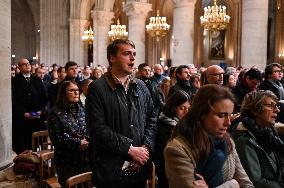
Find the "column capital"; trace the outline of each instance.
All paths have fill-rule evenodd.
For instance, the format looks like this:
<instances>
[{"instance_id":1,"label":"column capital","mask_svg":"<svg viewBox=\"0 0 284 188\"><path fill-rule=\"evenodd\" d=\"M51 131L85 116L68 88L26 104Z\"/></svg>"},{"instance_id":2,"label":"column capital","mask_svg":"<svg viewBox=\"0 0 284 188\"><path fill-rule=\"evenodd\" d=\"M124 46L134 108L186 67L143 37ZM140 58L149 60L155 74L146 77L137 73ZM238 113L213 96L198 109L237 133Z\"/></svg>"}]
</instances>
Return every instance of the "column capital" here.
<instances>
[{"instance_id":1,"label":"column capital","mask_svg":"<svg viewBox=\"0 0 284 188\"><path fill-rule=\"evenodd\" d=\"M147 3L143 2L128 1L127 3L123 4L123 10L126 14L128 16L144 17L146 18L148 14L148 12L152 10L152 4Z\"/></svg>"},{"instance_id":2,"label":"column capital","mask_svg":"<svg viewBox=\"0 0 284 188\"><path fill-rule=\"evenodd\" d=\"M91 12L92 19L99 25L110 25L111 21L114 17L114 12L107 11L93 10Z\"/></svg>"},{"instance_id":3,"label":"column capital","mask_svg":"<svg viewBox=\"0 0 284 188\"><path fill-rule=\"evenodd\" d=\"M195 5L195 4L197 0L173 0L174 6L174 8L177 8L182 7Z\"/></svg>"}]
</instances>

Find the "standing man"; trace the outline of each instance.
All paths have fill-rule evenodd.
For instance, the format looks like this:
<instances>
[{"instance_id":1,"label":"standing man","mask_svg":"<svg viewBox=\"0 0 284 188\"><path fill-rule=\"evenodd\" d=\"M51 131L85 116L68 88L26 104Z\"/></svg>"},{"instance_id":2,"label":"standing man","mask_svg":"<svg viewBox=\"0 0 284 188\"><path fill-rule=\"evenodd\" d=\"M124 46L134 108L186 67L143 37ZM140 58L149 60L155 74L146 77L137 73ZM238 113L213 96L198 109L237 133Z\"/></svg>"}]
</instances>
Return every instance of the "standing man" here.
<instances>
[{"instance_id":1,"label":"standing man","mask_svg":"<svg viewBox=\"0 0 284 188\"><path fill-rule=\"evenodd\" d=\"M14 151L18 154L28 149L31 150L31 137L33 132L46 129L43 124L43 113L45 109L47 103L44 87L42 81L38 77L31 75L31 65L27 59L21 59L18 64L20 71L21 72L12 79L12 131L13 147Z\"/></svg>"},{"instance_id":2,"label":"standing man","mask_svg":"<svg viewBox=\"0 0 284 188\"><path fill-rule=\"evenodd\" d=\"M162 92L163 91L159 91L158 86L152 82L151 77L151 70L150 66L146 63L145 63L138 65L138 70L139 76L138 78L142 80L146 85L146 86L150 93L152 97L153 104L154 106L155 112L157 116L158 117L160 110L163 106L164 105L165 97Z\"/></svg>"},{"instance_id":3,"label":"standing man","mask_svg":"<svg viewBox=\"0 0 284 188\"><path fill-rule=\"evenodd\" d=\"M197 89L197 88L194 87L192 83L190 83L190 73L187 65L180 65L176 70L176 79L177 81L175 85L170 88L168 96L170 96L174 94L176 92L180 90L181 90L185 91L191 98L194 95Z\"/></svg>"},{"instance_id":4,"label":"standing man","mask_svg":"<svg viewBox=\"0 0 284 188\"><path fill-rule=\"evenodd\" d=\"M78 65L77 63L72 61L68 61L65 65L65 68L66 76L64 80L65 81L69 80L78 83L76 84L80 84L80 80L78 76Z\"/></svg>"},{"instance_id":5,"label":"standing man","mask_svg":"<svg viewBox=\"0 0 284 188\"><path fill-rule=\"evenodd\" d=\"M100 79L96 80L89 85L86 102L87 125L90 133L90 154L91 168L93 172L93 184L98 188L145 188L145 180L151 179L152 163L151 158L153 151L156 133L156 118L153 112L153 105L149 91L143 81L136 79L132 76L134 67L136 52L134 43L129 40L118 39L112 42L107 48L107 58L110 64L109 71L104 74Z\"/></svg>"}]
</instances>

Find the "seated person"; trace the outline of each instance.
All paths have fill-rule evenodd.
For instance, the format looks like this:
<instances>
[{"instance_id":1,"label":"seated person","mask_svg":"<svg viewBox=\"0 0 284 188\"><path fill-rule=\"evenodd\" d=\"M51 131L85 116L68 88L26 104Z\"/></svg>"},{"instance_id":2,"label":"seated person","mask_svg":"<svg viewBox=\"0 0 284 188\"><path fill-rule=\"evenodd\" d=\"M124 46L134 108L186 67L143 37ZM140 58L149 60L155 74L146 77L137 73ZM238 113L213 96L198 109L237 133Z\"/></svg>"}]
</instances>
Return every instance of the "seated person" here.
<instances>
[{"instance_id":1,"label":"seated person","mask_svg":"<svg viewBox=\"0 0 284 188\"><path fill-rule=\"evenodd\" d=\"M190 106L190 101L191 101L190 97L186 92L182 90L179 90L170 96L158 118L157 128L157 133L155 145L154 156L154 161L156 166L156 170L159 181L158 180L159 186L159 187L164 188L169 188L165 171L164 163L165 163L163 154L164 148L165 148L172 133L172 131L180 119L182 119L186 114L187 113Z\"/></svg>"},{"instance_id":2,"label":"seated person","mask_svg":"<svg viewBox=\"0 0 284 188\"><path fill-rule=\"evenodd\" d=\"M234 98L231 92L225 87L215 84L209 84L200 88L197 92L187 114L183 119L181 119L174 129L172 138L166 147L164 151L166 175L169 183L169 187L173 188L212 187L226 187L235 188L244 187L248 188L253 186L241 164L235 148L234 143L227 132L227 130L231 123L231 117L234 107Z\"/></svg>"},{"instance_id":3,"label":"seated person","mask_svg":"<svg viewBox=\"0 0 284 188\"><path fill-rule=\"evenodd\" d=\"M236 149L239 155L240 160L250 179L256 188L284 188L284 145L283 140L280 139L274 127L275 122L279 111L277 104L278 99L272 92L267 90L268 91L253 91L246 95L241 106L241 123L232 131L235 139Z\"/></svg>"}]
</instances>

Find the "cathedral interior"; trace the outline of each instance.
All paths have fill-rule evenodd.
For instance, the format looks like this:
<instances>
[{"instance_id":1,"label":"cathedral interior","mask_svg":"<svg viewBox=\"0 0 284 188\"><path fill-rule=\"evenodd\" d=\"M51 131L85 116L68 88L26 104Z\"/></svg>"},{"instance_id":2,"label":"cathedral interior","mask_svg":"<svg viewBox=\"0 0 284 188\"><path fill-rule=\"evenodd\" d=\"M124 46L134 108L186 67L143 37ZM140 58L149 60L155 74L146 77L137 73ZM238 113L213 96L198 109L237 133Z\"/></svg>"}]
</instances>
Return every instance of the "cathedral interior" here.
<instances>
[{"instance_id":1,"label":"cathedral interior","mask_svg":"<svg viewBox=\"0 0 284 188\"><path fill-rule=\"evenodd\" d=\"M10 65L16 65L21 58L26 58L37 64L43 63L48 66L55 64L63 65L68 61L76 61L78 65L107 66L106 47L111 41L109 34L112 25L116 25L119 19L120 25L125 25L129 39L135 42L137 51L136 64L146 63L150 65L159 64L170 66L175 66L187 64L193 64L197 67L224 64L236 67L240 66L247 67L257 66L262 70L269 62L277 62L284 65L284 0L216 0L217 4L226 7L226 12L230 19L224 30L206 30L199 20L204 13L204 8L213 4L213 0L0 0L0 29L0 55L1 59L0 84L1 88L0 101L0 108L2 112L0 116L0 169L10 163L13 157L12 146L12 118ZM166 18L166 23L170 26L164 35L153 36L147 31L146 27L149 23L150 18L157 16L158 11L160 16ZM93 30L93 39L81 40L85 30Z\"/></svg>"}]
</instances>

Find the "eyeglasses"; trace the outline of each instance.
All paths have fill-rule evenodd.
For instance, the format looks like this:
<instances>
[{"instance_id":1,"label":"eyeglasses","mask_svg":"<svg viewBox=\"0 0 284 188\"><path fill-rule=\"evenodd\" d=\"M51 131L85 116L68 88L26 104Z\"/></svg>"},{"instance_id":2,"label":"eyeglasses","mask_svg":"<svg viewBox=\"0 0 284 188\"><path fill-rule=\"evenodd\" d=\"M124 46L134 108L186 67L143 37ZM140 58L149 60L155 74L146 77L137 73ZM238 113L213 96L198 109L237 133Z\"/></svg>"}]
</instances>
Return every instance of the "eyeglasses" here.
<instances>
[{"instance_id":1,"label":"eyeglasses","mask_svg":"<svg viewBox=\"0 0 284 188\"><path fill-rule=\"evenodd\" d=\"M279 110L280 108L280 107L279 103L272 103L268 104L264 104L262 105L270 108L270 110Z\"/></svg>"},{"instance_id":2,"label":"eyeglasses","mask_svg":"<svg viewBox=\"0 0 284 188\"><path fill-rule=\"evenodd\" d=\"M221 73L215 73L209 74L209 75L217 77L218 76L223 76L224 73L223 72Z\"/></svg>"},{"instance_id":3,"label":"eyeglasses","mask_svg":"<svg viewBox=\"0 0 284 188\"><path fill-rule=\"evenodd\" d=\"M30 66L30 63L23 63L18 66Z\"/></svg>"},{"instance_id":4,"label":"eyeglasses","mask_svg":"<svg viewBox=\"0 0 284 188\"><path fill-rule=\"evenodd\" d=\"M273 73L283 73L282 70L274 70Z\"/></svg>"},{"instance_id":5,"label":"eyeglasses","mask_svg":"<svg viewBox=\"0 0 284 188\"><path fill-rule=\"evenodd\" d=\"M67 91L71 93L75 93L78 92L79 94L79 89L68 89Z\"/></svg>"}]
</instances>

